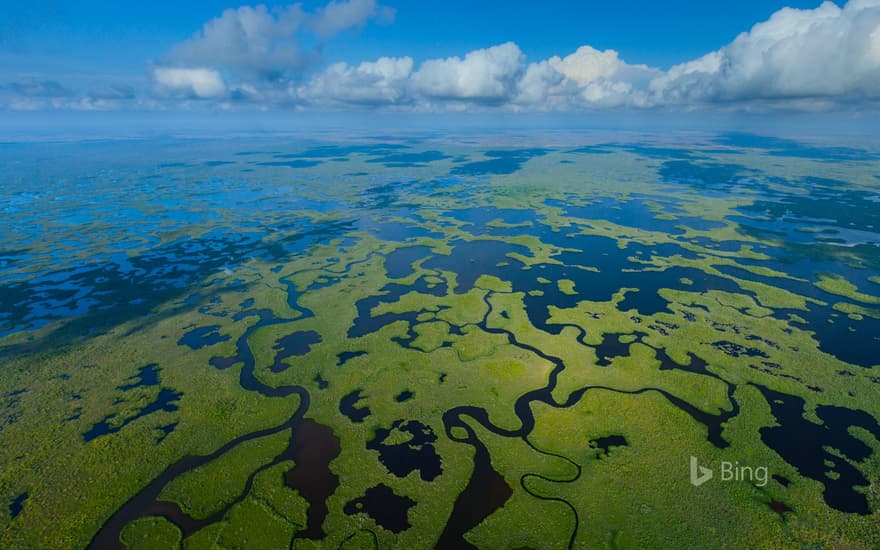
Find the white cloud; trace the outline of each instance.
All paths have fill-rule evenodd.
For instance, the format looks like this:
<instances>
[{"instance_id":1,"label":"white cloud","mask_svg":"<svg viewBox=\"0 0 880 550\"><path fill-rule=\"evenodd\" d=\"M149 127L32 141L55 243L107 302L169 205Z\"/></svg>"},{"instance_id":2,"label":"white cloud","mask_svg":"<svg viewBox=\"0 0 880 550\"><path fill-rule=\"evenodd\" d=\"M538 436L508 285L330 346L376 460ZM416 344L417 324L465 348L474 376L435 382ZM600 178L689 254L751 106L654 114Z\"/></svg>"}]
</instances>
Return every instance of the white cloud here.
<instances>
[{"instance_id":1,"label":"white cloud","mask_svg":"<svg viewBox=\"0 0 880 550\"><path fill-rule=\"evenodd\" d=\"M173 50L168 60L172 65L222 67L249 77L272 78L287 70L301 67L306 62L306 57L294 35L303 23L305 15L297 4L283 9L270 11L265 5L255 7L245 6L235 9L227 9L220 16L210 20L191 38L179 44Z\"/></svg>"},{"instance_id":2,"label":"white cloud","mask_svg":"<svg viewBox=\"0 0 880 550\"><path fill-rule=\"evenodd\" d=\"M323 72L317 75L300 91L300 95L314 103L347 103L372 105L379 104L393 104L402 101L406 94L407 83L413 68L413 59L408 57L398 58L383 57L374 62L364 62L356 66L350 66L344 63L333 64Z\"/></svg>"},{"instance_id":3,"label":"white cloud","mask_svg":"<svg viewBox=\"0 0 880 550\"><path fill-rule=\"evenodd\" d=\"M427 59L415 71L411 57L384 58L359 64L335 63L304 81L293 76L306 74L318 55L302 47L299 37L303 31L322 38L362 26L370 19L390 18L394 11L377 5L376 0L335 0L313 13L304 12L298 4L272 10L262 6L233 9L210 21L193 38L177 46L169 57L170 67L199 67L165 74L159 88L198 97L230 97L264 106L406 105L418 109L442 109L497 106L515 109L558 110L591 108L658 107L673 105L736 105L757 100L775 102L799 108L828 108L837 102L880 95L880 0L852 0L842 9L829 1L810 11L784 8L718 50L664 71L644 65L627 63L612 49L602 51L585 44L570 54L529 63L516 43L510 42L443 59ZM228 87L217 70L237 79Z\"/></svg>"},{"instance_id":4,"label":"white cloud","mask_svg":"<svg viewBox=\"0 0 880 550\"><path fill-rule=\"evenodd\" d=\"M698 59L672 67L668 72L651 83L650 88L656 104L725 102L759 100L774 100L875 97L880 93L880 0L852 0L842 9L829 1L810 11L785 8L774 13L769 20L756 25L748 32L742 33L731 43Z\"/></svg>"},{"instance_id":5,"label":"white cloud","mask_svg":"<svg viewBox=\"0 0 880 550\"><path fill-rule=\"evenodd\" d=\"M170 95L200 98L203 99L224 97L227 93L227 87L218 71L206 68L184 68L156 67L153 72L154 78L162 93Z\"/></svg>"},{"instance_id":6,"label":"white cloud","mask_svg":"<svg viewBox=\"0 0 880 550\"><path fill-rule=\"evenodd\" d=\"M472 51L462 59L458 57L428 60L424 62L412 77L412 86L416 92L428 98L441 99L468 100L483 102L503 102L511 98L523 69L524 56L517 45L511 41L497 46Z\"/></svg>"},{"instance_id":7,"label":"white cloud","mask_svg":"<svg viewBox=\"0 0 880 550\"><path fill-rule=\"evenodd\" d=\"M585 45L563 59L557 56L542 61L526 64L524 55L516 44L510 42L483 49L474 50L461 57L425 60L414 73L412 58L385 58L352 66L345 63L335 63L312 78L308 84L298 88L295 96L312 105L356 104L369 105L409 105L420 110L445 109L464 110L470 105L507 106L517 110L553 110L589 107L641 106L647 103L645 90L650 79L663 73L659 70L640 65L626 64L614 50L599 51Z\"/></svg>"},{"instance_id":8,"label":"white cloud","mask_svg":"<svg viewBox=\"0 0 880 550\"><path fill-rule=\"evenodd\" d=\"M600 51L586 45L580 47L573 53L563 58L556 56L549 59L549 64L567 78L582 86L601 78L608 79L612 78L625 63L620 60L616 51L612 50Z\"/></svg>"},{"instance_id":9,"label":"white cloud","mask_svg":"<svg viewBox=\"0 0 880 550\"><path fill-rule=\"evenodd\" d=\"M551 89L561 83L565 77L562 73L555 69L550 62L545 60L537 63L532 63L528 65L524 73L517 84L517 94L512 102L517 105L532 106L550 106L548 102Z\"/></svg>"},{"instance_id":10,"label":"white cloud","mask_svg":"<svg viewBox=\"0 0 880 550\"><path fill-rule=\"evenodd\" d=\"M375 0L353 0L338 2L334 0L320 10L310 19L309 26L318 37L328 37L349 29L363 27L369 19L376 18L383 22L389 22L394 19L395 12L393 8L378 6Z\"/></svg>"},{"instance_id":11,"label":"white cloud","mask_svg":"<svg viewBox=\"0 0 880 550\"><path fill-rule=\"evenodd\" d=\"M635 65L626 63L615 50L600 51L586 45L580 47L573 53L563 58L556 56L549 59L548 63L566 78L556 91L557 95L565 97L569 106L603 107L642 106L648 101L644 90L650 80L662 74L660 70L643 65Z\"/></svg>"},{"instance_id":12,"label":"white cloud","mask_svg":"<svg viewBox=\"0 0 880 550\"><path fill-rule=\"evenodd\" d=\"M302 42L303 34L312 34L324 39L346 30L363 27L368 20L375 18L386 20L393 17L393 10L378 5L375 0L334 0L315 13L304 12L299 3L284 7L268 9L265 5L247 6L225 10L221 15L210 20L189 39L175 46L163 64L173 66L222 68L247 79L275 80L298 73L317 62L320 56L318 50L304 47Z\"/></svg>"},{"instance_id":13,"label":"white cloud","mask_svg":"<svg viewBox=\"0 0 880 550\"><path fill-rule=\"evenodd\" d=\"M371 20L390 20L394 12L372 0L332 0L321 9L306 13L298 3L283 8L251 7L232 8L206 23L192 38L177 45L152 71L155 95L144 104L144 87L137 91L120 83L79 93L54 80L30 80L0 85L0 107L19 108L69 106L109 108L131 104L165 107L217 104L226 108L322 108L383 106L396 109L435 110L455 109L569 110L573 109L703 107L825 110L852 106L876 109L880 103L880 0L852 0L841 8L829 1L809 11L784 8L717 50L665 70L628 62L612 49L598 50L586 44L563 56L528 61L516 43L509 42L442 59L428 59L417 65L410 56L388 57L357 63L338 62L318 71L322 40L346 30L359 28Z\"/></svg>"}]
</instances>

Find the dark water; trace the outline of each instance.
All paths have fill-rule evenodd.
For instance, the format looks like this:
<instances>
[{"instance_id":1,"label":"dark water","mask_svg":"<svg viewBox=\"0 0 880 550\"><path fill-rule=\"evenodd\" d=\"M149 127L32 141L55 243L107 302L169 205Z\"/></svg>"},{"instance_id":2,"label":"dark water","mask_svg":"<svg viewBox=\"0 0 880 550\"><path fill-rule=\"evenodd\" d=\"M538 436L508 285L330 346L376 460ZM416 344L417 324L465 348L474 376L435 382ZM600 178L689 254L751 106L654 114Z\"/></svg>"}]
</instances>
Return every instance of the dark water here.
<instances>
[{"instance_id":1,"label":"dark water","mask_svg":"<svg viewBox=\"0 0 880 550\"><path fill-rule=\"evenodd\" d=\"M121 255L102 263L85 262L78 266L59 269L8 283L0 282L0 337L22 330L40 328L54 320L69 320L62 328L65 335L96 334L123 322L147 316L155 305L187 295L187 291L208 276L242 263L250 257L283 258L302 250L314 243L331 239L349 225L335 223L313 226L300 222L302 230L279 241L261 243L262 233L251 231L232 234L218 231L199 237L183 238L134 255Z\"/></svg>"},{"instance_id":2,"label":"dark water","mask_svg":"<svg viewBox=\"0 0 880 550\"><path fill-rule=\"evenodd\" d=\"M407 152L393 153L369 159L366 162L383 164L387 168L398 168L421 167L428 163L448 159L453 157L436 150L429 150L420 152Z\"/></svg>"},{"instance_id":3,"label":"dark water","mask_svg":"<svg viewBox=\"0 0 880 550\"><path fill-rule=\"evenodd\" d=\"M658 205L659 209L655 211L647 201L638 199L620 200L605 197L594 200L586 205L570 205L558 200L546 200L547 205L561 208L566 216L587 220L606 220L624 226L665 233L673 235L684 233L685 227L706 231L723 227L723 223L690 216L678 216L671 220L658 218L662 214L674 214L668 205Z\"/></svg>"},{"instance_id":4,"label":"dark water","mask_svg":"<svg viewBox=\"0 0 880 550\"><path fill-rule=\"evenodd\" d=\"M590 446L601 450L601 454L608 454L611 448L616 447L620 447L629 445L626 439L623 435L610 435L608 436L600 437L589 440Z\"/></svg>"},{"instance_id":5,"label":"dark water","mask_svg":"<svg viewBox=\"0 0 880 550\"><path fill-rule=\"evenodd\" d=\"M184 334L178 342L178 345L185 345L194 350L200 349L204 347L230 340L230 336L219 333L220 325L211 325L209 326L197 327Z\"/></svg>"},{"instance_id":6,"label":"dark water","mask_svg":"<svg viewBox=\"0 0 880 550\"><path fill-rule=\"evenodd\" d=\"M528 148L524 149L498 150L484 151L484 155L490 159L486 160L469 162L454 167L451 171L451 175L464 176L476 176L492 174L511 174L519 170L525 162L534 157L545 155L550 151L542 148Z\"/></svg>"},{"instance_id":7,"label":"dark water","mask_svg":"<svg viewBox=\"0 0 880 550\"><path fill-rule=\"evenodd\" d=\"M369 407L365 406L358 407L357 403L366 398L361 395L363 391L362 388L351 392L342 397L339 404L339 411L350 420L355 423L362 423L364 419L371 415L371 411Z\"/></svg>"},{"instance_id":8,"label":"dark water","mask_svg":"<svg viewBox=\"0 0 880 550\"><path fill-rule=\"evenodd\" d=\"M9 506L9 511L11 519L15 519L22 511L24 508L24 504L30 494L26 491L16 496L10 503Z\"/></svg>"},{"instance_id":9,"label":"dark water","mask_svg":"<svg viewBox=\"0 0 880 550\"><path fill-rule=\"evenodd\" d=\"M716 138L716 143L737 147L762 149L767 155L785 157L799 157L820 160L829 162L854 160L859 161L878 158L876 154L866 150L852 147L830 146L816 146L793 140L777 137L731 132Z\"/></svg>"},{"instance_id":10,"label":"dark water","mask_svg":"<svg viewBox=\"0 0 880 550\"><path fill-rule=\"evenodd\" d=\"M406 402L414 397L414 392L407 390L405 390L398 394L394 396L395 401L399 403Z\"/></svg>"},{"instance_id":11,"label":"dark water","mask_svg":"<svg viewBox=\"0 0 880 550\"><path fill-rule=\"evenodd\" d=\"M475 451L474 466L470 479L456 500L453 509L444 529L435 547L441 549L476 548L464 538L465 534L502 506L514 493L503 477L492 467L489 453L486 447L477 437L470 425L462 421L460 417L447 412L444 418L448 438L473 446ZM467 435L464 439L456 438L452 435L451 427L457 427L466 431Z\"/></svg>"},{"instance_id":12,"label":"dark water","mask_svg":"<svg viewBox=\"0 0 880 550\"><path fill-rule=\"evenodd\" d=\"M366 449L379 451L379 459L389 472L399 477L405 477L412 472L418 471L421 479L425 481L432 481L442 474L442 462L434 447L434 442L438 440L432 428L415 420L398 420L393 422L390 428L376 428L374 438L366 443ZM385 443L393 431L406 434L406 438L403 442L391 444Z\"/></svg>"},{"instance_id":13,"label":"dark water","mask_svg":"<svg viewBox=\"0 0 880 550\"><path fill-rule=\"evenodd\" d=\"M406 277L413 273L412 263L418 260L430 256L430 248L423 246L411 246L396 249L385 256L385 267L389 278L398 279Z\"/></svg>"},{"instance_id":14,"label":"dark water","mask_svg":"<svg viewBox=\"0 0 880 550\"><path fill-rule=\"evenodd\" d=\"M116 387L122 391L128 391L138 387L154 386L159 384L159 369L158 364L152 363L139 368L137 374L126 379L131 381L130 382Z\"/></svg>"},{"instance_id":15,"label":"dark water","mask_svg":"<svg viewBox=\"0 0 880 550\"><path fill-rule=\"evenodd\" d=\"M310 419L304 419L300 424L291 455L296 465L284 475L285 485L298 491L309 503L306 529L297 532L296 538L319 540L326 536L322 526L328 511L326 501L328 497L334 493L339 484L339 477L330 471L329 465L341 452L340 442L329 427L321 425Z\"/></svg>"},{"instance_id":16,"label":"dark water","mask_svg":"<svg viewBox=\"0 0 880 550\"><path fill-rule=\"evenodd\" d=\"M287 358L306 355L311 351L312 346L322 341L321 335L312 329L307 331L298 331L282 337L278 339L272 349L278 351L270 368L272 372L281 372L290 367L282 362Z\"/></svg>"},{"instance_id":17,"label":"dark water","mask_svg":"<svg viewBox=\"0 0 880 550\"><path fill-rule=\"evenodd\" d=\"M337 366L342 366L350 360L360 356L367 355L367 351L348 351L346 352L342 352L337 355Z\"/></svg>"},{"instance_id":18,"label":"dark water","mask_svg":"<svg viewBox=\"0 0 880 550\"><path fill-rule=\"evenodd\" d=\"M135 414L124 417L122 420L118 420L118 414L112 413L97 423L93 425L90 429L83 433L83 440L87 442L91 441L99 437L106 436L118 432L126 426L139 419L152 413L161 411L170 412L174 412L178 410L178 404L183 396L183 392L177 392L169 388L162 388L153 400L142 407Z\"/></svg>"},{"instance_id":19,"label":"dark water","mask_svg":"<svg viewBox=\"0 0 880 550\"><path fill-rule=\"evenodd\" d=\"M816 424L804 418L804 400L796 396L787 395L757 385L770 405L778 426L760 428L761 440L797 468L800 474L824 484L824 499L828 505L840 511L866 515L871 513L866 496L861 492L855 491L856 487L867 488L870 483L852 462L862 462L872 454L872 448L850 433L849 429L856 426L865 429L880 441L880 425L874 417L863 411L828 405L821 405L816 408L816 415L824 424ZM837 473L836 478L829 476L828 472Z\"/></svg>"},{"instance_id":20,"label":"dark water","mask_svg":"<svg viewBox=\"0 0 880 550\"><path fill-rule=\"evenodd\" d=\"M399 533L410 528L408 517L409 509L416 505L415 501L407 497L396 495L391 488L383 484L379 484L366 490L364 495L345 504L343 511L349 515L364 513L374 520L378 525L394 533Z\"/></svg>"}]
</instances>

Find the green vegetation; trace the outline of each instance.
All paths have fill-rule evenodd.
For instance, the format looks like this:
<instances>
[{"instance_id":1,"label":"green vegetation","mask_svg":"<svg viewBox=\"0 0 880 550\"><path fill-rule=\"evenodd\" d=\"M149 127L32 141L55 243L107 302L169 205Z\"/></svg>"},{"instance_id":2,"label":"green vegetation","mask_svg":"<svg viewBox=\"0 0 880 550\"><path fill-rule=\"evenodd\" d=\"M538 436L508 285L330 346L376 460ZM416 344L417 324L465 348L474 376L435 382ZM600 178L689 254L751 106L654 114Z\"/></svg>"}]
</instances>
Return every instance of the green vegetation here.
<instances>
[{"instance_id":1,"label":"green vegetation","mask_svg":"<svg viewBox=\"0 0 880 550\"><path fill-rule=\"evenodd\" d=\"M175 478L159 495L159 499L179 502L186 513L196 519L204 519L220 511L224 504L233 500L243 493L249 476L257 468L268 463L286 447L290 437L289 429L273 435L241 443L215 460Z\"/></svg>"},{"instance_id":2,"label":"green vegetation","mask_svg":"<svg viewBox=\"0 0 880 550\"><path fill-rule=\"evenodd\" d=\"M0 494L9 502L27 493L19 512L7 504L0 512L0 548L80 548L111 527L114 512L131 511L114 535L128 548L429 548L439 541L478 473L494 473L496 502L459 536L479 548L878 547L880 441L867 419L840 427L817 476L766 434L828 424L837 419L880 418L880 360L846 343L876 341L880 301L852 270L876 267L876 251L857 247L819 259L838 263L848 275L812 275L812 254L780 237L764 235L732 221L770 192L801 198L800 177L846 178L854 189L869 188L862 167L785 158L777 163L748 150L735 158L758 184L735 194L720 184L707 194L693 191L694 181L657 180L662 161L630 151L591 155L556 148L525 160L513 172L442 179L463 161L492 161L477 147L440 143L450 159L401 168L378 166L372 153L356 149L301 173L276 165L261 171L280 206L260 218L259 248L241 254L139 314L82 338L61 319L1 338ZM776 477L765 484L714 481L696 489L687 481L690 456L716 468L722 461L764 466ZM230 226L245 235L253 223L251 206L243 213L225 206L218 221L167 227L160 239L163 245ZM864 499L868 513L848 513L828 500L827 482ZM780 393L796 411L785 417L763 391ZM388 187L374 179L377 168L407 175ZM386 498L371 515L367 495L381 485ZM131 505L149 492L163 506ZM455 256L462 243L474 244L475 254ZM729 155L714 155L704 165L730 163ZM868 485L842 486L852 476L863 476ZM177 177L197 177L198 170L179 167ZM348 207L320 206L329 197Z\"/></svg>"},{"instance_id":3,"label":"green vegetation","mask_svg":"<svg viewBox=\"0 0 880 550\"><path fill-rule=\"evenodd\" d=\"M845 297L868 304L880 304L880 297L860 292L857 287L839 275L834 275L824 274L820 276L816 286L830 293Z\"/></svg>"}]
</instances>

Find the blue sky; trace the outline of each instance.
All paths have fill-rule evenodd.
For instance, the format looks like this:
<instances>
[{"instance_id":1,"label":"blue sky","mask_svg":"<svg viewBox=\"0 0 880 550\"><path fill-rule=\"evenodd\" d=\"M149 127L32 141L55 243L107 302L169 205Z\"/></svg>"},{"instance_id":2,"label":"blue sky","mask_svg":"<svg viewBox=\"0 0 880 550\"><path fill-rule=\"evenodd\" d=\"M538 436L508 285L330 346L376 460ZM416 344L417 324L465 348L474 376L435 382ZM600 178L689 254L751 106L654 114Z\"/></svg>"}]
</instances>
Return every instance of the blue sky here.
<instances>
[{"instance_id":1,"label":"blue sky","mask_svg":"<svg viewBox=\"0 0 880 550\"><path fill-rule=\"evenodd\" d=\"M656 66L667 67L717 49L782 7L815 8L820 2L813 0L745 0L727 3L721 10L716 3L687 0L648 1L636 0L617 2L600 1L448 0L441 2L423 0L384 2L397 10L393 24L371 25L356 34L340 37L326 45L327 60L364 61L382 56L409 55L418 59L450 56L514 40L529 57L549 57L588 44L600 49L613 48L625 59ZM42 74L49 77L62 73L144 75L147 62L165 53L173 45L188 38L208 20L221 14L224 7L237 7L244 4L207 1L109 2L105 1L41 2L9 2L0 18L4 77L11 73ZM303 5L313 10L326 2L306 1ZM290 2L263 2L268 6L285 6Z\"/></svg>"},{"instance_id":2,"label":"blue sky","mask_svg":"<svg viewBox=\"0 0 880 550\"><path fill-rule=\"evenodd\" d=\"M513 111L602 109L709 108L811 110L873 108L880 92L880 0L852 0L845 2L750 0L720 4L682 0L613 2L601 1L408 1L344 0L265 4L224 4L214 1L172 2L9 2L0 16L0 109L313 109L469 110L506 109Z\"/></svg>"}]
</instances>

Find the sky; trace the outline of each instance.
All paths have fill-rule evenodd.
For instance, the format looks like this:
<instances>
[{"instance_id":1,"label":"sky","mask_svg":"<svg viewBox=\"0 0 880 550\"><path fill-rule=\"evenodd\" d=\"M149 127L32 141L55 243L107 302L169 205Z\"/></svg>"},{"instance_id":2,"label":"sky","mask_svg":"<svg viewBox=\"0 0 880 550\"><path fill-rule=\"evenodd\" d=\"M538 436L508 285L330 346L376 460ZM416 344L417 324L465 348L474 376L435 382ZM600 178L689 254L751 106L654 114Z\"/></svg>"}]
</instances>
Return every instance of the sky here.
<instances>
[{"instance_id":1,"label":"sky","mask_svg":"<svg viewBox=\"0 0 880 550\"><path fill-rule=\"evenodd\" d=\"M511 113L632 110L784 112L876 112L880 93L880 0L851 0L847 2L748 0L725 3L683 1L466 1L322 0L297 3L229 4L213 1L164 2L33 1L8 3L0 16L0 111L275 111L506 112Z\"/></svg>"}]
</instances>

